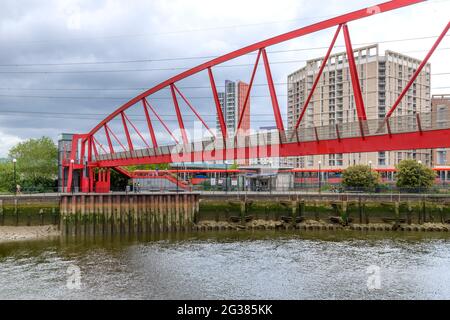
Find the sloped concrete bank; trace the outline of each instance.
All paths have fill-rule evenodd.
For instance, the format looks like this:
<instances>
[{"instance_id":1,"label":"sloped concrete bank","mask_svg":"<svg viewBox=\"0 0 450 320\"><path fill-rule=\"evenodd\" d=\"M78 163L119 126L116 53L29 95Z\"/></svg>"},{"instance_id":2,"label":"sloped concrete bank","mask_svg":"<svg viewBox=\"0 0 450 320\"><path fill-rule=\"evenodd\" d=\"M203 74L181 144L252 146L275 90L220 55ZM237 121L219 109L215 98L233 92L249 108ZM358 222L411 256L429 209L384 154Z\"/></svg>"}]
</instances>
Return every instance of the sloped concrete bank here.
<instances>
[{"instance_id":1,"label":"sloped concrete bank","mask_svg":"<svg viewBox=\"0 0 450 320\"><path fill-rule=\"evenodd\" d=\"M271 195L262 196L224 198L223 196L211 195L202 195L200 199L199 210L195 221L197 230L228 230L269 229L330 230L382 231L448 232L450 228L450 199L445 198L418 197L414 196L399 198L386 198L381 201L378 195L352 195L348 197L342 195L336 196L309 195L305 196L291 195Z\"/></svg>"}]
</instances>

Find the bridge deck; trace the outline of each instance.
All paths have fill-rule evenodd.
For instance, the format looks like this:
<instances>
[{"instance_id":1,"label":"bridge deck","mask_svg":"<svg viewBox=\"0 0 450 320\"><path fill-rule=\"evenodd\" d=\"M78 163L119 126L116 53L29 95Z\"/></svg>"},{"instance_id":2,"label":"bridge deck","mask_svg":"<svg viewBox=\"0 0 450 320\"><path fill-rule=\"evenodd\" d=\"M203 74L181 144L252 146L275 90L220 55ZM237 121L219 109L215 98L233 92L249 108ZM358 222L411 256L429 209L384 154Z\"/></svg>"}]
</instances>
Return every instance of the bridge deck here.
<instances>
[{"instance_id":1,"label":"bridge deck","mask_svg":"<svg viewBox=\"0 0 450 320\"><path fill-rule=\"evenodd\" d=\"M450 117L449 112L429 112L420 114L392 117L386 121L377 119L316 127L300 128L296 131L286 131L280 134L277 130L250 135L240 134L233 138L224 139L220 138L196 141L186 145L180 144L163 146L156 148L149 148L111 154L100 154L96 161L104 166L128 165L134 163L140 163L144 158L146 163L159 163L185 161L227 160L264 157L274 157L297 156L316 154L345 153L358 152L450 147Z\"/></svg>"}]
</instances>

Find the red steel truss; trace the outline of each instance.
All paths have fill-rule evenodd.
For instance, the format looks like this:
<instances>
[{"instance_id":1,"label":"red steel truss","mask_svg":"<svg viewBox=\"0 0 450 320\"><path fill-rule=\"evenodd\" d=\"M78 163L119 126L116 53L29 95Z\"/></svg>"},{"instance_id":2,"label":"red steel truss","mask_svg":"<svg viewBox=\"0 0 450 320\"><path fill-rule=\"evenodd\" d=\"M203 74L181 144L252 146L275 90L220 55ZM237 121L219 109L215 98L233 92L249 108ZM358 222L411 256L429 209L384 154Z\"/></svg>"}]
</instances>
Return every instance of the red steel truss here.
<instances>
[{"instance_id":1,"label":"red steel truss","mask_svg":"<svg viewBox=\"0 0 450 320\"><path fill-rule=\"evenodd\" d=\"M79 169L81 178L81 187L83 192L105 192L110 179L110 169L115 169L121 172L120 166L180 162L181 155L184 162L194 161L248 159L255 152L270 157L285 157L306 155L361 152L432 148L450 146L450 128L432 130L428 129L423 130L420 116L416 117L415 132L392 132L390 120L393 113L450 28L450 21L386 116L385 126L381 123L377 134L370 135L368 125L348 24L353 21L418 3L425 0L396 0L383 3L376 6L359 10L301 28L245 47L206 62L164 81L127 102L109 115L88 133L73 136L70 158L63 162L63 171L68 170L67 181L64 191L72 191L74 171ZM293 130L287 134L282 118L267 51L268 47L333 27L337 29ZM359 136L346 137L344 130L337 125L332 131L335 136L331 139L322 139L318 128L313 128L315 138L311 141L302 139L301 123L341 31L344 37L353 91L359 124ZM260 59L262 60L269 90L277 130L277 154L272 153L270 146L256 147L247 143L250 137L241 137L240 130ZM244 108L238 116L238 124L236 133L228 132L214 77L214 67L231 60L252 53L256 53L256 61L251 75L248 92L245 98ZM189 100L180 90L177 85L180 81L204 72L208 74L220 131L216 133L211 130ZM179 102L184 102L220 146L209 150L194 150L187 134ZM153 95L164 89L170 89L172 102L181 136L181 144L158 113L158 107L149 103ZM176 159L169 153L162 150L154 128L155 117L181 149ZM150 139L146 139L126 113L130 109L138 105L143 109ZM121 142L109 123L116 119L120 119L127 143ZM129 130L134 130L147 150L153 150L144 152L137 147ZM123 152L117 152L114 147L113 140L122 148ZM107 148L100 143L100 136L107 141ZM237 141L243 138L245 143L241 147Z\"/></svg>"}]
</instances>

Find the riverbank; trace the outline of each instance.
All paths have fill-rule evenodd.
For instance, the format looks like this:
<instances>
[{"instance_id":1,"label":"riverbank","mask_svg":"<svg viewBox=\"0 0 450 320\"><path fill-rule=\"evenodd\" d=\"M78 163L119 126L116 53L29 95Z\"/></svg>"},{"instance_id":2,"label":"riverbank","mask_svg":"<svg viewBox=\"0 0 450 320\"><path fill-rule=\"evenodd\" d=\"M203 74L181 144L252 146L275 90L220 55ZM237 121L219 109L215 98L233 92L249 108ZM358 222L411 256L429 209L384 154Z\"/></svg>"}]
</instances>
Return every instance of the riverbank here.
<instances>
[{"instance_id":1,"label":"riverbank","mask_svg":"<svg viewBox=\"0 0 450 320\"><path fill-rule=\"evenodd\" d=\"M234 230L280 230L323 231L338 231L342 230L353 231L389 231L412 232L450 232L450 225L441 223L410 224L384 223L354 224L346 225L342 225L338 223L330 223L323 221L307 220L300 223L295 223L282 221L264 220L254 220L246 223L220 222L209 220L211 221L202 221L192 227L196 231L211 231Z\"/></svg>"},{"instance_id":2,"label":"riverbank","mask_svg":"<svg viewBox=\"0 0 450 320\"><path fill-rule=\"evenodd\" d=\"M51 225L46 226L21 226L17 227L5 226L0 226L0 243L16 241L41 240L59 236L60 232L57 226Z\"/></svg>"}]
</instances>

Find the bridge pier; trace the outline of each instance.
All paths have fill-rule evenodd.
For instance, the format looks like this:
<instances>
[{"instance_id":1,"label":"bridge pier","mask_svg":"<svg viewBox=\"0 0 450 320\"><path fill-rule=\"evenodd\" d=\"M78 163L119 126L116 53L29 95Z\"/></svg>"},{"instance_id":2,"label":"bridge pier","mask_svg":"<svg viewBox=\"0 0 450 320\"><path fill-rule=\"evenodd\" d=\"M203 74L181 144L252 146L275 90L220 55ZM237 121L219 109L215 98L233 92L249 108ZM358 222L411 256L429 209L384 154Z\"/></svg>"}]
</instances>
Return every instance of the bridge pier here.
<instances>
[{"instance_id":1,"label":"bridge pier","mask_svg":"<svg viewBox=\"0 0 450 320\"><path fill-rule=\"evenodd\" d=\"M149 234L163 232L190 231L195 221L199 208L199 195L194 193L176 194L159 193L155 194L126 194L66 194L61 196L60 204L61 208L60 225L62 235L69 236L93 236L98 235L111 236L128 234L133 235Z\"/></svg>"}]
</instances>

